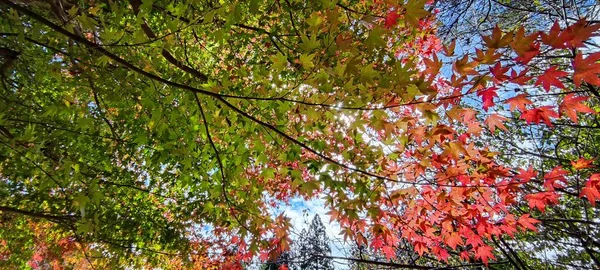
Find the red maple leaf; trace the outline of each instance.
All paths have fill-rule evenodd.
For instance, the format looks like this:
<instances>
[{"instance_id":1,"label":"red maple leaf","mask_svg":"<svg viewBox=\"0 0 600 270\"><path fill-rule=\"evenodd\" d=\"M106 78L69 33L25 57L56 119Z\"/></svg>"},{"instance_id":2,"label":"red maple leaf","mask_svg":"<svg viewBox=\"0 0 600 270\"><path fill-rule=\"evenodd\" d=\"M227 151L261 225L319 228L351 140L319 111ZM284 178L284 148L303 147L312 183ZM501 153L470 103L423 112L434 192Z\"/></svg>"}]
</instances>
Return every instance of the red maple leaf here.
<instances>
[{"instance_id":1,"label":"red maple leaf","mask_svg":"<svg viewBox=\"0 0 600 270\"><path fill-rule=\"evenodd\" d=\"M525 214L520 217L519 216L518 224L525 228L535 231L537 231L537 228L534 226L535 224L540 222L540 221L533 218L531 218L529 214Z\"/></svg>"},{"instance_id":2,"label":"red maple leaf","mask_svg":"<svg viewBox=\"0 0 600 270\"><path fill-rule=\"evenodd\" d=\"M495 257L492 252L493 249L490 246L484 245L477 247L475 253L475 257L479 259L487 266L489 258L490 259L495 259Z\"/></svg>"},{"instance_id":3,"label":"red maple leaf","mask_svg":"<svg viewBox=\"0 0 600 270\"><path fill-rule=\"evenodd\" d=\"M588 113L597 113L587 106L581 103L581 102L585 101L590 98L586 96L575 97L574 93L569 93L563 100L563 101L559 107L559 112L562 114L566 114L574 123L578 123L577 116L577 112Z\"/></svg>"},{"instance_id":4,"label":"red maple leaf","mask_svg":"<svg viewBox=\"0 0 600 270\"><path fill-rule=\"evenodd\" d=\"M525 170L521 168L519 169L519 173L515 175L515 178L520 181L518 182L525 183L526 183L537 176L537 171L534 171L532 166L531 166L526 170Z\"/></svg>"},{"instance_id":5,"label":"red maple leaf","mask_svg":"<svg viewBox=\"0 0 600 270\"><path fill-rule=\"evenodd\" d=\"M526 64L534 57L539 53L539 49L540 45L536 41L539 33L534 33L529 35L525 35L525 30L522 25L517 31L514 37L514 41L509 45L514 49L518 56L516 60L521 63Z\"/></svg>"},{"instance_id":6,"label":"red maple leaf","mask_svg":"<svg viewBox=\"0 0 600 270\"><path fill-rule=\"evenodd\" d=\"M483 105L483 109L487 112L488 108L495 105L493 98L498 96L496 92L497 88L495 87L491 87L484 90L480 91L479 90L478 95L482 97Z\"/></svg>"},{"instance_id":7,"label":"red maple leaf","mask_svg":"<svg viewBox=\"0 0 600 270\"><path fill-rule=\"evenodd\" d=\"M558 118L559 116L552 106L543 106L525 111L524 110L521 116L521 119L525 119L528 124L534 123L538 124L542 121L550 127L553 127L552 123L550 118Z\"/></svg>"},{"instance_id":8,"label":"red maple leaf","mask_svg":"<svg viewBox=\"0 0 600 270\"><path fill-rule=\"evenodd\" d=\"M425 243L421 242L417 242L414 244L414 248L417 253L421 256L428 251L428 249Z\"/></svg>"},{"instance_id":9,"label":"red maple leaf","mask_svg":"<svg viewBox=\"0 0 600 270\"><path fill-rule=\"evenodd\" d=\"M547 92L549 91L551 86L555 86L559 88L564 89L565 87L563 83L559 80L559 78L564 77L569 74L567 72L563 71L557 70L557 66L551 66L550 68L545 71L542 75L538 76L538 78L535 84L537 86L541 84L546 91Z\"/></svg>"},{"instance_id":10,"label":"red maple leaf","mask_svg":"<svg viewBox=\"0 0 600 270\"><path fill-rule=\"evenodd\" d=\"M574 69L573 80L576 86L579 87L583 81L584 81L593 85L600 86L600 79L598 75L600 72L600 64L596 62L600 59L600 52L591 54L584 59L582 54L577 54L573 63Z\"/></svg>"},{"instance_id":11,"label":"red maple leaf","mask_svg":"<svg viewBox=\"0 0 600 270\"><path fill-rule=\"evenodd\" d=\"M585 186L582 190L580 194L580 197L586 197L592 206L596 206L595 205L596 200L600 200L600 173L596 173L598 174L593 174L587 181Z\"/></svg>"},{"instance_id":12,"label":"red maple leaf","mask_svg":"<svg viewBox=\"0 0 600 270\"><path fill-rule=\"evenodd\" d=\"M567 44L575 37L572 31L566 29L561 32L560 26L556 20L553 25L548 34L541 33L541 38L542 42L553 47L557 49L567 48Z\"/></svg>"},{"instance_id":13,"label":"red maple leaf","mask_svg":"<svg viewBox=\"0 0 600 270\"><path fill-rule=\"evenodd\" d=\"M560 167L562 166L558 166L553 169L553 170L549 172L544 175L544 179L545 181L543 185L546 189L550 191L554 191L554 188L562 187L562 185L558 185L556 182L561 181L564 185L567 182L565 176L569 173Z\"/></svg>"},{"instance_id":14,"label":"red maple leaf","mask_svg":"<svg viewBox=\"0 0 600 270\"><path fill-rule=\"evenodd\" d=\"M520 85L524 85L528 84L529 80L533 79L532 78L531 76L527 76L528 69L521 70L518 74L514 69L511 71L510 82L515 83Z\"/></svg>"},{"instance_id":15,"label":"red maple leaf","mask_svg":"<svg viewBox=\"0 0 600 270\"><path fill-rule=\"evenodd\" d=\"M588 25L588 23L585 19L581 19L574 24L573 24L566 29L573 35L573 39L569 42L571 47L579 47L584 46L583 42L587 40L591 37L594 36L594 32L598 31L600 28L600 24L596 23L594 24Z\"/></svg>"},{"instance_id":16,"label":"red maple leaf","mask_svg":"<svg viewBox=\"0 0 600 270\"><path fill-rule=\"evenodd\" d=\"M547 204L548 205L558 204L558 200L559 196L554 192L550 191L545 191L547 192L540 192L533 194L529 194L525 196L525 198L528 202L530 208L536 208L540 210L541 212L545 212L545 208Z\"/></svg>"},{"instance_id":17,"label":"red maple leaf","mask_svg":"<svg viewBox=\"0 0 600 270\"><path fill-rule=\"evenodd\" d=\"M499 62L497 62L494 66L489 68L490 71L493 75L496 82L502 82L506 81L509 77L506 75L505 74L509 69L509 67L502 67L501 63Z\"/></svg>"},{"instance_id":18,"label":"red maple leaf","mask_svg":"<svg viewBox=\"0 0 600 270\"><path fill-rule=\"evenodd\" d=\"M445 240L445 242L450 248L455 249L457 245L461 245L463 244L463 240L461 236L458 233L454 232L453 231Z\"/></svg>"},{"instance_id":19,"label":"red maple leaf","mask_svg":"<svg viewBox=\"0 0 600 270\"><path fill-rule=\"evenodd\" d=\"M384 24L386 28L390 28L396 25L399 17L400 17L400 14L395 10L391 11L390 11L385 18L385 20Z\"/></svg>"},{"instance_id":20,"label":"red maple leaf","mask_svg":"<svg viewBox=\"0 0 600 270\"><path fill-rule=\"evenodd\" d=\"M527 99L528 94L520 94L516 96L508 99L504 102L510 105L510 111L515 111L513 110L518 109L521 111L525 111L526 109L526 105L534 103L531 100Z\"/></svg>"}]
</instances>

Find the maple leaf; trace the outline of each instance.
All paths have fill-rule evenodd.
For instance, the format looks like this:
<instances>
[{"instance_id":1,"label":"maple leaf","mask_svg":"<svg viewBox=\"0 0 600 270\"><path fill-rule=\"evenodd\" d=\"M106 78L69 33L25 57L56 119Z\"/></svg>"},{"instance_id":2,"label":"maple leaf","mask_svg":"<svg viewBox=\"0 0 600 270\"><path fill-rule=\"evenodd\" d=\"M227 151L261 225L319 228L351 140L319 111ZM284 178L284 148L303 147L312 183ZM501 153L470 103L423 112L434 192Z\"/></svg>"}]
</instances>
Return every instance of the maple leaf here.
<instances>
[{"instance_id":1,"label":"maple leaf","mask_svg":"<svg viewBox=\"0 0 600 270\"><path fill-rule=\"evenodd\" d=\"M545 181L543 185L546 189L553 192L555 187L560 187L562 186L556 184L557 180L563 183L564 184L567 182L565 176L569 173L560 167L562 166L558 166L554 168L553 169L553 170L549 172L544 175L544 179Z\"/></svg>"},{"instance_id":2,"label":"maple leaf","mask_svg":"<svg viewBox=\"0 0 600 270\"><path fill-rule=\"evenodd\" d=\"M518 218L518 224L525 228L529 229L533 231L537 231L537 229L535 226L535 224L540 222L540 221L530 217L530 214L525 214Z\"/></svg>"},{"instance_id":3,"label":"maple leaf","mask_svg":"<svg viewBox=\"0 0 600 270\"><path fill-rule=\"evenodd\" d=\"M484 36L482 37L487 47L491 48L496 49L504 47L508 45L513 41L513 35L508 33L503 35L503 34L499 27L498 28L497 24L493 30L492 35L488 36Z\"/></svg>"},{"instance_id":4,"label":"maple leaf","mask_svg":"<svg viewBox=\"0 0 600 270\"><path fill-rule=\"evenodd\" d=\"M522 85L528 84L529 80L533 79L532 78L531 76L527 76L528 69L525 69L521 71L517 74L517 73L514 69L511 71L510 82Z\"/></svg>"},{"instance_id":5,"label":"maple leaf","mask_svg":"<svg viewBox=\"0 0 600 270\"><path fill-rule=\"evenodd\" d=\"M549 191L545 191L547 192L540 192L526 195L525 198L528 202L530 208L536 208L540 210L541 212L545 212L545 209L546 205L557 204L558 204L558 197L559 197L555 192Z\"/></svg>"},{"instance_id":6,"label":"maple leaf","mask_svg":"<svg viewBox=\"0 0 600 270\"><path fill-rule=\"evenodd\" d=\"M566 29L573 35L573 39L569 42L571 47L580 47L585 45L583 42L587 40L591 37L594 36L594 32L598 31L600 28L600 24L597 23L589 25L585 18L583 18L573 24Z\"/></svg>"},{"instance_id":7,"label":"maple leaf","mask_svg":"<svg viewBox=\"0 0 600 270\"><path fill-rule=\"evenodd\" d=\"M525 111L526 109L526 105L534 103L531 100L527 99L528 94L520 94L516 96L508 99L504 102L510 105L510 111L515 111L513 110L518 109L521 111Z\"/></svg>"},{"instance_id":8,"label":"maple leaf","mask_svg":"<svg viewBox=\"0 0 600 270\"><path fill-rule=\"evenodd\" d=\"M437 54L433 53L433 59L424 58L423 60L426 67L424 73L429 75L433 77L437 75L442 66L442 62L438 60Z\"/></svg>"},{"instance_id":9,"label":"maple leaf","mask_svg":"<svg viewBox=\"0 0 600 270\"><path fill-rule=\"evenodd\" d=\"M583 81L584 81L593 85L600 86L600 79L598 75L600 72L600 63L596 63L600 58L600 52L597 52L590 55L584 59L581 53L576 55L573 63L574 71L573 76L573 80L576 86L579 87Z\"/></svg>"},{"instance_id":10,"label":"maple leaf","mask_svg":"<svg viewBox=\"0 0 600 270\"><path fill-rule=\"evenodd\" d=\"M550 118L558 118L559 116L552 106L542 106L540 107L523 111L521 118L525 120L528 124L535 123L537 124L543 121L548 127L553 127L552 123Z\"/></svg>"},{"instance_id":11,"label":"maple leaf","mask_svg":"<svg viewBox=\"0 0 600 270\"><path fill-rule=\"evenodd\" d=\"M559 107L559 112L562 114L566 114L574 123L578 123L577 116L577 112L586 113L597 113L587 106L581 103L581 102L585 101L590 98L586 96L575 97L574 93L570 93L565 97Z\"/></svg>"},{"instance_id":12,"label":"maple leaf","mask_svg":"<svg viewBox=\"0 0 600 270\"><path fill-rule=\"evenodd\" d=\"M549 92L551 86L555 86L559 88L564 89L565 87L563 83L558 79L564 77L568 74L568 73L564 71L557 70L557 66L551 66L550 68L545 71L542 75L538 76L538 78L535 84L537 86L541 84L546 91L547 92Z\"/></svg>"},{"instance_id":13,"label":"maple leaf","mask_svg":"<svg viewBox=\"0 0 600 270\"><path fill-rule=\"evenodd\" d=\"M371 245L375 250L378 250L384 246L384 242L382 237L378 236L373 239Z\"/></svg>"},{"instance_id":14,"label":"maple leaf","mask_svg":"<svg viewBox=\"0 0 600 270\"><path fill-rule=\"evenodd\" d=\"M289 270L288 266L286 265L288 264L284 264L282 265L277 269L280 270Z\"/></svg>"},{"instance_id":15,"label":"maple leaf","mask_svg":"<svg viewBox=\"0 0 600 270\"><path fill-rule=\"evenodd\" d=\"M558 49L567 48L567 44L575 37L572 31L566 29L562 32L557 20L555 21L548 34L544 33L541 33L541 38L542 42L554 48Z\"/></svg>"},{"instance_id":16,"label":"maple leaf","mask_svg":"<svg viewBox=\"0 0 600 270\"><path fill-rule=\"evenodd\" d=\"M496 61L502 56L503 55L499 53L495 53L495 49L490 49L488 50L484 53L482 50L476 49L476 52L477 58L474 58L479 62L485 64L500 63Z\"/></svg>"},{"instance_id":17,"label":"maple leaf","mask_svg":"<svg viewBox=\"0 0 600 270\"><path fill-rule=\"evenodd\" d=\"M598 189L593 187L587 187L587 186L583 188L580 194L580 197L586 197L592 206L596 206L595 205L596 200L600 200L600 193Z\"/></svg>"},{"instance_id":18,"label":"maple leaf","mask_svg":"<svg viewBox=\"0 0 600 270\"><path fill-rule=\"evenodd\" d=\"M477 247L475 253L475 257L479 259L487 266L489 258L490 259L495 259L495 257L492 252L493 249L490 246L484 245Z\"/></svg>"},{"instance_id":19,"label":"maple leaf","mask_svg":"<svg viewBox=\"0 0 600 270\"><path fill-rule=\"evenodd\" d=\"M421 242L417 242L414 244L414 248L417 253L421 256L428 251L428 249L425 243Z\"/></svg>"},{"instance_id":20,"label":"maple leaf","mask_svg":"<svg viewBox=\"0 0 600 270\"><path fill-rule=\"evenodd\" d=\"M571 163L572 167L576 170L580 170L582 169L594 167L591 164L593 163L594 159L588 159L580 158L576 161L571 161Z\"/></svg>"},{"instance_id":21,"label":"maple leaf","mask_svg":"<svg viewBox=\"0 0 600 270\"><path fill-rule=\"evenodd\" d=\"M532 179L536 177L537 177L538 172L534 171L532 166L529 166L527 170L525 170L521 168L520 167L519 172L515 177L519 182L526 183L530 181Z\"/></svg>"},{"instance_id":22,"label":"maple leaf","mask_svg":"<svg viewBox=\"0 0 600 270\"><path fill-rule=\"evenodd\" d=\"M509 67L502 67L502 64L499 62L497 62L494 66L489 68L490 72L493 75L496 82L501 82L506 81L509 77L506 75L505 74L509 69Z\"/></svg>"},{"instance_id":23,"label":"maple leaf","mask_svg":"<svg viewBox=\"0 0 600 270\"><path fill-rule=\"evenodd\" d=\"M419 27L419 20L424 17L429 15L430 13L424 9L424 5L429 0L414 0L412 1L408 1L408 2L405 6L405 20L410 24L415 27Z\"/></svg>"},{"instance_id":24,"label":"maple leaf","mask_svg":"<svg viewBox=\"0 0 600 270\"><path fill-rule=\"evenodd\" d=\"M494 133L496 127L497 127L505 131L507 131L507 129L503 123L507 118L502 116L498 114L491 114L486 118L485 122L488 126L489 130L493 133Z\"/></svg>"},{"instance_id":25,"label":"maple leaf","mask_svg":"<svg viewBox=\"0 0 600 270\"><path fill-rule=\"evenodd\" d=\"M444 45L443 47L443 51L446 56L453 56L454 54L455 47L456 43L456 40L453 40L448 46Z\"/></svg>"},{"instance_id":26,"label":"maple leaf","mask_svg":"<svg viewBox=\"0 0 600 270\"><path fill-rule=\"evenodd\" d=\"M522 25L515 34L514 39L510 46L514 49L518 56L516 60L521 63L526 64L534 57L539 53L539 44L535 42L538 36L538 33L534 33L530 35L525 35L525 31Z\"/></svg>"},{"instance_id":27,"label":"maple leaf","mask_svg":"<svg viewBox=\"0 0 600 270\"><path fill-rule=\"evenodd\" d=\"M452 232L447 238L446 236L445 242L447 245L453 249L456 249L457 246L463 244L463 240L461 236L457 233L456 232Z\"/></svg>"},{"instance_id":28,"label":"maple leaf","mask_svg":"<svg viewBox=\"0 0 600 270\"><path fill-rule=\"evenodd\" d=\"M471 75L475 75L479 74L475 69L475 68L479 63L476 61L469 62L469 59L467 55L465 55L459 60L455 61L453 65L455 70L458 74L462 76Z\"/></svg>"},{"instance_id":29,"label":"maple leaf","mask_svg":"<svg viewBox=\"0 0 600 270\"><path fill-rule=\"evenodd\" d=\"M488 108L495 105L493 98L498 96L496 92L497 88L495 87L490 87L490 88L478 92L478 95L482 97L483 105L483 109L487 112Z\"/></svg>"},{"instance_id":30,"label":"maple leaf","mask_svg":"<svg viewBox=\"0 0 600 270\"><path fill-rule=\"evenodd\" d=\"M384 245L382 248L382 252L383 252L387 259L390 259L395 257L396 253L393 247L388 245Z\"/></svg>"},{"instance_id":31,"label":"maple leaf","mask_svg":"<svg viewBox=\"0 0 600 270\"><path fill-rule=\"evenodd\" d=\"M587 182L586 183L580 194L580 197L586 197L592 206L596 206L595 205L596 200L600 200L600 173L596 173L596 174L591 175Z\"/></svg>"},{"instance_id":32,"label":"maple leaf","mask_svg":"<svg viewBox=\"0 0 600 270\"><path fill-rule=\"evenodd\" d=\"M396 25L400 15L396 10L393 10L389 12L385 18L385 20L384 24L386 28L390 28Z\"/></svg>"}]
</instances>

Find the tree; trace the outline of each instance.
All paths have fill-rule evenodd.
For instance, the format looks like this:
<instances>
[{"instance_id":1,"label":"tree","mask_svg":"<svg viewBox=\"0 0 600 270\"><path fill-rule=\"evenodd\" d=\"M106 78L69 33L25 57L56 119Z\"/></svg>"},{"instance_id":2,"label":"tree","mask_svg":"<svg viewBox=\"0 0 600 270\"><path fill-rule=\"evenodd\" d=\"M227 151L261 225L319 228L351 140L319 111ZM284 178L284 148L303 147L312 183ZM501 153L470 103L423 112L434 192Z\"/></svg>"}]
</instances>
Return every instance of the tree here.
<instances>
[{"instance_id":1,"label":"tree","mask_svg":"<svg viewBox=\"0 0 600 270\"><path fill-rule=\"evenodd\" d=\"M580 116L594 113L585 102L594 97L598 82L597 54L582 54L585 43L598 33L599 25L583 20L546 31L496 28L482 37L478 52L455 55L453 45L442 46L436 34L434 10L422 0L379 3L375 1L253 1L207 2L129 1L71 3L63 0L50 2L2 0L0 10L2 103L0 116L0 211L8 223L0 228L0 238L10 246L28 245L26 250L57 250L61 238L76 243L78 263L106 268L176 267L239 268L256 255L265 262L290 249L289 221L284 215L272 216L270 208L295 196L326 199L330 217L340 223L345 237L394 258L394 248L408 243L418 254L449 263L487 264L504 251L517 260L510 250L493 250L505 237L536 230L537 209L556 204L556 184L579 182L554 166L545 190L532 189L536 173L504 160L485 140L506 128L506 116L489 112L499 106L512 106L526 125L538 130L559 120L573 125ZM580 90L551 104L527 103L527 96L500 101L498 87L511 83L521 85L529 95L534 88L561 92L572 85ZM594 208L600 183L596 168L584 168L585 180L571 192L575 202ZM46 253L2 251L2 265L15 268L45 260ZM536 70L528 65L536 56L571 50L573 69L556 62ZM441 51L452 66L452 76L442 76ZM30 240L48 232L55 235L48 244ZM44 229L35 232L21 224L33 224ZM470 106L468 99L482 100L480 106ZM529 207L518 203L524 197Z\"/></svg>"},{"instance_id":2,"label":"tree","mask_svg":"<svg viewBox=\"0 0 600 270\"><path fill-rule=\"evenodd\" d=\"M296 252L296 257L299 261L299 269L314 270L320 270L333 269L333 261L327 256L331 256L330 242L326 233L325 228L319 216L320 215L315 215L307 231L302 230Z\"/></svg>"}]
</instances>

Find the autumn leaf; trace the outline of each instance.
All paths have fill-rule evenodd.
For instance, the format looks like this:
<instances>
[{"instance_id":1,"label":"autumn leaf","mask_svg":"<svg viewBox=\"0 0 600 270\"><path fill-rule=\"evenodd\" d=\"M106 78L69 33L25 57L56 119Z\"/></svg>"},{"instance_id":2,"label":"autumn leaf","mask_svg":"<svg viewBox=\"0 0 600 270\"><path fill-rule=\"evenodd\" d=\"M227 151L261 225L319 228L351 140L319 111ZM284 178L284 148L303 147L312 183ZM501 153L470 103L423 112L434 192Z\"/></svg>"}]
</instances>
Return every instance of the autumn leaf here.
<instances>
[{"instance_id":1,"label":"autumn leaf","mask_svg":"<svg viewBox=\"0 0 600 270\"><path fill-rule=\"evenodd\" d=\"M446 56L453 56L456 44L456 40L454 40L448 45L444 45L443 47L443 51Z\"/></svg>"},{"instance_id":2,"label":"autumn leaf","mask_svg":"<svg viewBox=\"0 0 600 270\"><path fill-rule=\"evenodd\" d=\"M515 83L521 85L525 85L529 83L529 82L532 78L531 76L527 76L528 69L525 69L521 70L518 74L514 69L511 71L510 82Z\"/></svg>"},{"instance_id":3,"label":"autumn leaf","mask_svg":"<svg viewBox=\"0 0 600 270\"><path fill-rule=\"evenodd\" d=\"M475 247L476 252L475 253L475 257L479 259L486 265L488 264L489 259L495 259L495 257L492 252L493 249L489 246L483 245L476 248Z\"/></svg>"},{"instance_id":4,"label":"autumn leaf","mask_svg":"<svg viewBox=\"0 0 600 270\"><path fill-rule=\"evenodd\" d=\"M541 33L541 40L546 44L554 48L559 49L567 48L567 44L575 37L572 31L568 30L561 31L558 21L555 21L553 25L548 34L544 33Z\"/></svg>"},{"instance_id":5,"label":"autumn leaf","mask_svg":"<svg viewBox=\"0 0 600 270\"><path fill-rule=\"evenodd\" d=\"M518 224L525 228L526 228L533 231L537 231L537 229L535 226L535 224L540 223L540 221L530 217L530 214L524 214L518 218Z\"/></svg>"},{"instance_id":6,"label":"autumn leaf","mask_svg":"<svg viewBox=\"0 0 600 270\"><path fill-rule=\"evenodd\" d=\"M571 47L580 47L585 45L584 42L595 35L593 34L600 29L600 24L598 22L589 24L584 17L575 23L570 26L565 30L569 31L573 35L573 39L569 42Z\"/></svg>"},{"instance_id":7,"label":"autumn leaf","mask_svg":"<svg viewBox=\"0 0 600 270\"><path fill-rule=\"evenodd\" d=\"M600 199L600 174L596 172L596 174L591 175L587 182L586 183L580 194L580 197L586 197L592 206L595 206L596 201Z\"/></svg>"},{"instance_id":8,"label":"autumn leaf","mask_svg":"<svg viewBox=\"0 0 600 270\"><path fill-rule=\"evenodd\" d=\"M400 15L396 10L392 10L386 15L384 24L386 28L390 28L396 25L399 17L400 17Z\"/></svg>"},{"instance_id":9,"label":"autumn leaf","mask_svg":"<svg viewBox=\"0 0 600 270\"><path fill-rule=\"evenodd\" d=\"M504 102L510 105L510 111L515 111L513 110L518 109L521 111L525 111L526 109L526 105L534 104L531 100L527 99L528 94L520 94L516 96L508 99Z\"/></svg>"},{"instance_id":10,"label":"autumn leaf","mask_svg":"<svg viewBox=\"0 0 600 270\"><path fill-rule=\"evenodd\" d=\"M558 166L554 168L549 172L544 175L544 181L545 179L543 186L549 191L554 191L555 188L563 187L562 185L558 185L556 182L560 182L565 185L567 181L565 177L568 173L568 172L564 170L561 166Z\"/></svg>"},{"instance_id":11,"label":"autumn leaf","mask_svg":"<svg viewBox=\"0 0 600 270\"><path fill-rule=\"evenodd\" d=\"M567 115L574 123L578 123L577 112L584 113L597 113L587 106L581 103L585 101L590 98L587 96L583 96L575 97L574 93L569 93L571 94L566 95L559 107L560 114Z\"/></svg>"},{"instance_id":12,"label":"autumn leaf","mask_svg":"<svg viewBox=\"0 0 600 270\"><path fill-rule=\"evenodd\" d=\"M483 109L487 112L488 108L495 105L493 98L498 96L496 92L497 88L495 87L491 87L484 90L478 92L478 95L482 97L483 105Z\"/></svg>"},{"instance_id":13,"label":"autumn leaf","mask_svg":"<svg viewBox=\"0 0 600 270\"><path fill-rule=\"evenodd\" d=\"M457 233L456 232L452 232L446 237L445 242L450 248L455 249L458 245L462 245L463 244L463 240L461 236Z\"/></svg>"},{"instance_id":14,"label":"autumn leaf","mask_svg":"<svg viewBox=\"0 0 600 270\"><path fill-rule=\"evenodd\" d=\"M509 33L503 34L502 30L496 25L496 26L493 30L492 35L488 36L484 36L482 37L488 48L496 49L500 48L505 47L510 44L513 40L513 36Z\"/></svg>"},{"instance_id":15,"label":"autumn leaf","mask_svg":"<svg viewBox=\"0 0 600 270\"><path fill-rule=\"evenodd\" d=\"M551 205L558 204L558 197L559 197L555 192L551 191L546 191L544 192L540 192L526 195L525 198L528 202L530 208L536 208L542 212L545 212L545 208L547 205Z\"/></svg>"},{"instance_id":16,"label":"autumn leaf","mask_svg":"<svg viewBox=\"0 0 600 270\"><path fill-rule=\"evenodd\" d=\"M527 64L534 57L539 54L539 46L536 42L538 35L538 33L534 33L529 35L525 35L525 29L522 25L517 31L514 36L513 42L509 45L514 49L518 56L515 60L523 64Z\"/></svg>"},{"instance_id":17,"label":"autumn leaf","mask_svg":"<svg viewBox=\"0 0 600 270\"><path fill-rule=\"evenodd\" d=\"M498 114L491 114L486 118L485 122L492 133L494 133L496 128L497 127L505 131L507 131L507 129L503 123L503 122L507 120L507 118L502 116Z\"/></svg>"},{"instance_id":18,"label":"autumn leaf","mask_svg":"<svg viewBox=\"0 0 600 270\"><path fill-rule=\"evenodd\" d=\"M423 60L426 67L424 74L434 77L438 74L441 68L443 63L438 59L437 54L433 53L433 59L424 58Z\"/></svg>"},{"instance_id":19,"label":"autumn leaf","mask_svg":"<svg viewBox=\"0 0 600 270\"><path fill-rule=\"evenodd\" d=\"M574 82L577 87L581 86L581 83L585 81L586 82L596 86L600 86L600 80L599 76L600 72L600 63L597 63L600 58L600 52L599 52L588 55L585 59L582 54L577 54L573 63L574 72L573 77Z\"/></svg>"},{"instance_id":20,"label":"autumn leaf","mask_svg":"<svg viewBox=\"0 0 600 270\"><path fill-rule=\"evenodd\" d=\"M500 83L505 81L510 78L506 75L505 76L506 73L509 69L509 67L502 67L502 64L499 62L497 62L494 66L489 68L490 71L494 77L495 81Z\"/></svg>"},{"instance_id":21,"label":"autumn leaf","mask_svg":"<svg viewBox=\"0 0 600 270\"><path fill-rule=\"evenodd\" d=\"M564 71L557 70L557 66L551 66L550 68L545 71L542 75L538 76L538 78L535 84L537 86L541 84L544 89L545 89L547 93L549 91L551 86L554 86L563 89L565 88L564 84L558 79L564 77L569 74L568 73Z\"/></svg>"},{"instance_id":22,"label":"autumn leaf","mask_svg":"<svg viewBox=\"0 0 600 270\"><path fill-rule=\"evenodd\" d=\"M477 61L473 61L469 62L469 57L466 55L461 58L461 59L454 62L454 70L459 74L464 76L469 75L477 75L478 73L475 69L475 67L479 64Z\"/></svg>"},{"instance_id":23,"label":"autumn leaf","mask_svg":"<svg viewBox=\"0 0 600 270\"><path fill-rule=\"evenodd\" d=\"M537 124L543 121L548 127L553 127L552 123L550 118L558 118L559 116L552 106L542 106L540 107L523 111L521 118L525 120L529 124L533 123Z\"/></svg>"},{"instance_id":24,"label":"autumn leaf","mask_svg":"<svg viewBox=\"0 0 600 270\"><path fill-rule=\"evenodd\" d=\"M579 158L579 159L575 161L571 161L571 166L572 164L573 169L578 170L589 168L591 168L593 167L592 162L593 164L594 159L589 159Z\"/></svg>"}]
</instances>

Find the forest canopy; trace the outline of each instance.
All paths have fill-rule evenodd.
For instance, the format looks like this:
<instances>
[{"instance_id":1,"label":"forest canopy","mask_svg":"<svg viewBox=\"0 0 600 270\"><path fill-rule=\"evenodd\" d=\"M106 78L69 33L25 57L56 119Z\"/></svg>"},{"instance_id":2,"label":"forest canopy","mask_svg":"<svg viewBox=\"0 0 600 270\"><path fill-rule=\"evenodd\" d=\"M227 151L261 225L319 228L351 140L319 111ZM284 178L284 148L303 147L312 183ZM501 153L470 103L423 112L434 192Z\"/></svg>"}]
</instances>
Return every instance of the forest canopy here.
<instances>
[{"instance_id":1,"label":"forest canopy","mask_svg":"<svg viewBox=\"0 0 600 270\"><path fill-rule=\"evenodd\" d=\"M316 269L340 260L357 269L381 266L421 269L483 266L516 269L600 267L600 169L600 121L600 82L599 7L595 1L393 0L170 1L154 0L106 1L37 0L0 0L0 267L44 269L245 269L259 264L271 269ZM321 219L315 218L307 236L295 237L289 216L273 210L297 199L323 201L328 212L323 223L333 222L341 226L340 240L354 246L348 257L331 256Z\"/></svg>"}]
</instances>

